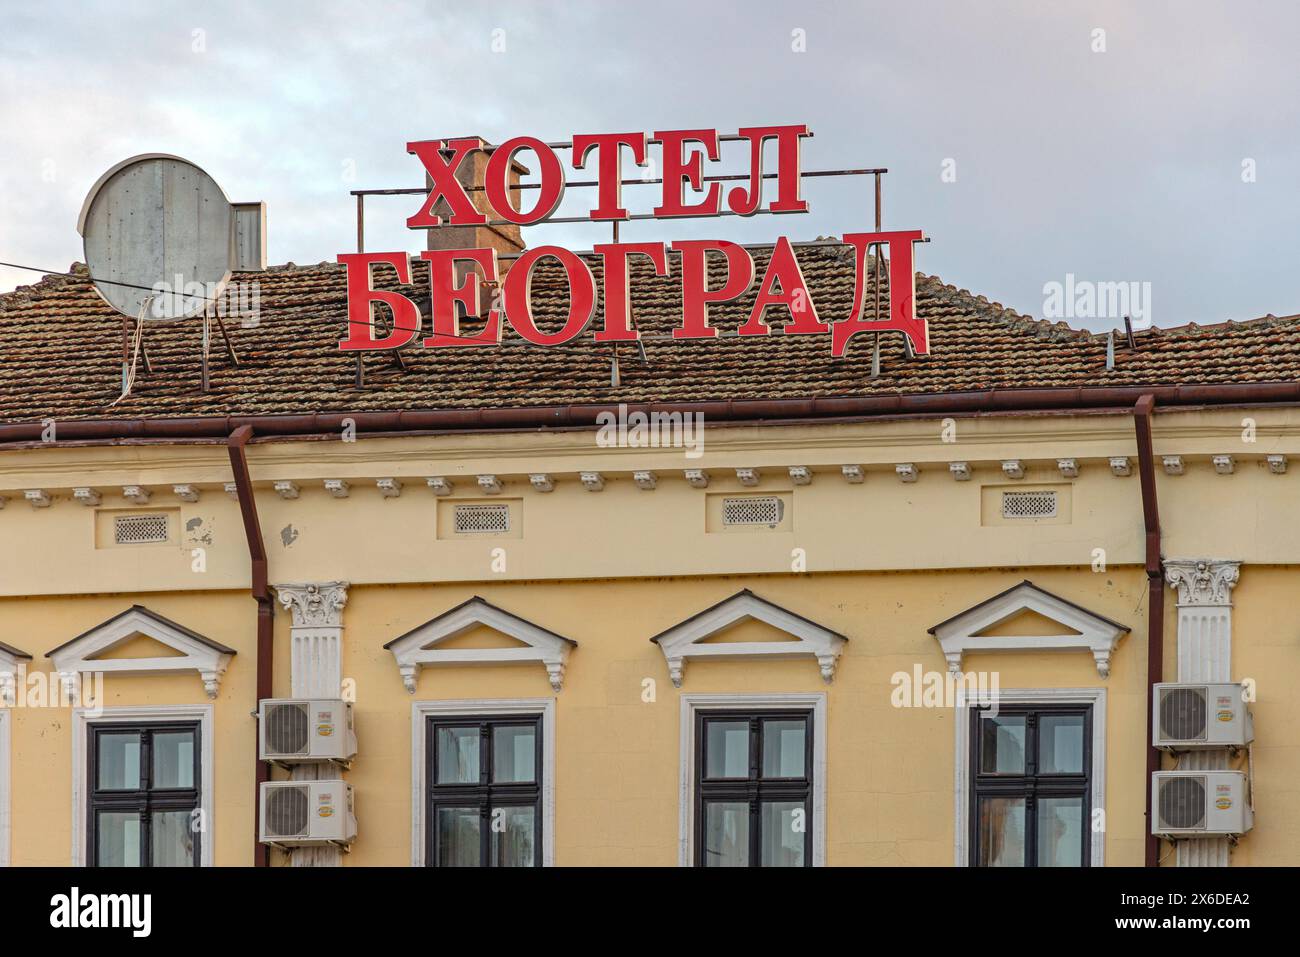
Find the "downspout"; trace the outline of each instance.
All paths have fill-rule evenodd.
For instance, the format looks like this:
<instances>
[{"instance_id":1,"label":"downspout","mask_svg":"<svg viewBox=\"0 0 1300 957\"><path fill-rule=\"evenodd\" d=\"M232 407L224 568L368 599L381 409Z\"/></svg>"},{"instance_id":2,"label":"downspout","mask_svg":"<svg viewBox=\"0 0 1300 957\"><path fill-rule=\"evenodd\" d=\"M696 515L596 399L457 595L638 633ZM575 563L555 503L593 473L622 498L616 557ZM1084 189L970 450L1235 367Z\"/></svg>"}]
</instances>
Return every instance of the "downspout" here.
<instances>
[{"instance_id":1,"label":"downspout","mask_svg":"<svg viewBox=\"0 0 1300 957\"><path fill-rule=\"evenodd\" d=\"M258 701L272 697L273 655L273 624L274 606L268 585L268 569L266 553L249 473L245 446L253 434L252 426L244 425L234 430L228 438L228 448L251 561L251 593L257 604L256 696ZM255 764L254 827L254 866L264 867L269 865L269 849L258 841L261 784L269 779L269 766L258 759Z\"/></svg>"},{"instance_id":2,"label":"downspout","mask_svg":"<svg viewBox=\"0 0 1300 957\"><path fill-rule=\"evenodd\" d=\"M1164 646L1164 579L1161 552L1161 539L1151 425L1151 418L1155 403L1154 395L1146 394L1137 401L1134 411L1145 534L1145 568L1148 580L1148 609L1146 734L1147 748L1146 774L1142 784L1145 796L1147 831L1145 838L1145 867L1158 867L1160 840L1151 832L1152 810L1151 774L1161 768L1161 752L1152 745L1153 733L1154 685L1162 680Z\"/></svg>"}]
</instances>

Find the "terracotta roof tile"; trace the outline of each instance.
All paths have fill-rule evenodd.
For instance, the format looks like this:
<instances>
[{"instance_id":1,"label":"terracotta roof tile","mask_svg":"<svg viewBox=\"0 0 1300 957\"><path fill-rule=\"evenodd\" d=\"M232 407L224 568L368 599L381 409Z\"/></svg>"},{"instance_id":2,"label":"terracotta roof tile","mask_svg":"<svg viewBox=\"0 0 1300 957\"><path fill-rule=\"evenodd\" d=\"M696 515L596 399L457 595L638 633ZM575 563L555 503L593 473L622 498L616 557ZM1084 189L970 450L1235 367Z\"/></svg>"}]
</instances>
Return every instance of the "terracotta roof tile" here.
<instances>
[{"instance_id":1,"label":"terracotta roof tile","mask_svg":"<svg viewBox=\"0 0 1300 957\"><path fill-rule=\"evenodd\" d=\"M1291 380L1300 377L1300 321L1296 316L1138 332L1135 352L1117 337L1117 368L1105 370L1106 337L1023 315L929 276L917 277L917 308L929 321L932 355L908 359L897 332L882 338L882 375L871 380L871 337L859 334L843 359L831 358L829 336L735 336L752 305L757 286L739 301L712 308L710 321L723 333L715 340L672 341L671 330L680 322L676 262L668 278L653 277L648 264L633 263L631 293L633 319L645 338L645 361L634 344L619 347L620 385L611 386L611 349L584 336L560 348L529 347L507 327L501 348L404 349L405 372L384 352L364 355L365 385L355 386L355 355L337 351L346 323L344 269L336 264L277 267L236 277L259 287L261 317L254 328L226 320L241 365L229 365L214 326L210 393L199 393L200 323L196 320L149 324L146 339L152 372L141 371L131 395L116 405L121 373L122 319L93 292L80 265L76 278L53 276L1 296L0 422L59 418L149 417L541 406L563 404L923 394L1018 387L1209 384ZM853 289L853 263L846 250L803 246L798 255L820 318L832 322L847 316ZM558 268L536 271L532 297L540 326L555 331L568 301ZM427 289L425 263L415 263L415 285L403 291ZM376 270L381 285L396 289L394 272ZM784 309L772 308L765 317L774 327L784 321ZM760 271L768 253L754 252Z\"/></svg>"}]
</instances>

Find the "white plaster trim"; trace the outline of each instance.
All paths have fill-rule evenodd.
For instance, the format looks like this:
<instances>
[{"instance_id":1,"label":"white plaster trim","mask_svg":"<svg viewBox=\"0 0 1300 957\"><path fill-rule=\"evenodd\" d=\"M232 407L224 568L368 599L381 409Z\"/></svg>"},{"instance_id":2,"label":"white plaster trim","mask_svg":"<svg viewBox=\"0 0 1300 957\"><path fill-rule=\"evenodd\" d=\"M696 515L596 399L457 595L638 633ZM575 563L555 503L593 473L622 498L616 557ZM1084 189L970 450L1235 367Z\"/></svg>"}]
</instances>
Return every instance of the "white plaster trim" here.
<instances>
[{"instance_id":1,"label":"white plaster trim","mask_svg":"<svg viewBox=\"0 0 1300 957\"><path fill-rule=\"evenodd\" d=\"M823 678L828 684L833 680L836 663L846 641L845 637L744 590L655 637L655 641L665 657L674 686L681 687L687 659L709 657L726 659L752 657L785 658L808 656L816 658ZM748 618L761 621L790 635L795 640L785 641L706 643L707 639Z\"/></svg>"},{"instance_id":2,"label":"white plaster trim","mask_svg":"<svg viewBox=\"0 0 1300 957\"><path fill-rule=\"evenodd\" d=\"M198 720L200 724L200 803L206 828L200 842L200 864L206 868L214 865L215 830L213 725L214 711L210 704L104 708L102 713L79 707L72 710L72 776L73 786L72 867L86 867L86 853L88 800L86 776L88 759L87 740L89 725L142 723Z\"/></svg>"},{"instance_id":3,"label":"white plaster trim","mask_svg":"<svg viewBox=\"0 0 1300 957\"><path fill-rule=\"evenodd\" d=\"M0 646L0 706L14 707L16 703L18 676L22 673L29 658L21 658L8 652Z\"/></svg>"},{"instance_id":4,"label":"white plaster trim","mask_svg":"<svg viewBox=\"0 0 1300 957\"><path fill-rule=\"evenodd\" d=\"M141 608L133 609L88 632L50 655L55 669L63 678L65 684L71 684L82 673L153 674L195 671L201 676L208 698L216 698L220 681L233 655L221 652L160 620ZM113 659L97 659L93 656L135 636L142 635L158 641L182 653L176 657Z\"/></svg>"},{"instance_id":5,"label":"white plaster trim","mask_svg":"<svg viewBox=\"0 0 1300 957\"><path fill-rule=\"evenodd\" d=\"M10 763L11 759L11 710L7 708L0 708L0 867L6 867L10 865L11 839L11 794L10 785L12 780Z\"/></svg>"},{"instance_id":6,"label":"white plaster trim","mask_svg":"<svg viewBox=\"0 0 1300 957\"><path fill-rule=\"evenodd\" d=\"M1064 651L1084 651L1092 654L1101 677L1108 678L1113 650L1128 630L1051 594L1026 581L998 596L950 619L931 630L939 642L951 673L963 671L963 658L968 653L990 651L1013 652ZM1036 636L979 636L980 632L1003 622L1029 609L1080 633Z\"/></svg>"},{"instance_id":7,"label":"white plaster trim","mask_svg":"<svg viewBox=\"0 0 1300 957\"><path fill-rule=\"evenodd\" d=\"M1105 688L1060 688L1004 689L997 692L997 703L1016 704L1092 704L1092 776L1091 811L1105 810L1106 758L1106 706L1107 694ZM965 689L958 685L955 712L955 772L954 776L955 866L968 867L969 857L968 837L970 805L969 727L970 723L969 708L979 702L967 699ZM1104 867L1105 831L1092 828L1092 820L1087 820L1084 825L1090 828L1090 867Z\"/></svg>"},{"instance_id":8,"label":"white plaster trim","mask_svg":"<svg viewBox=\"0 0 1300 957\"><path fill-rule=\"evenodd\" d=\"M412 703L412 754L411 795L412 820L411 867L424 867L426 767L427 718L434 716L521 714L539 714L542 718L542 772L541 789L543 836L542 866L554 867L555 825L556 730L555 725L556 703L554 698L529 698L525 699L472 699L416 701Z\"/></svg>"},{"instance_id":9,"label":"white plaster trim","mask_svg":"<svg viewBox=\"0 0 1300 957\"><path fill-rule=\"evenodd\" d=\"M697 710L752 710L774 708L813 708L813 769L812 792L813 818L812 863L815 868L826 864L826 828L827 716L827 696L825 692L809 693L743 694L684 694L680 696L679 791L679 810L678 865L684 867L693 867L695 718Z\"/></svg>"},{"instance_id":10,"label":"white plaster trim","mask_svg":"<svg viewBox=\"0 0 1300 957\"><path fill-rule=\"evenodd\" d=\"M577 643L553 633L476 597L420 626L386 646L394 656L407 691L414 695L421 669L426 666L461 664L495 664L536 661L544 665L553 690L560 692L569 653ZM433 646L461 635L481 624L523 643L524 647L440 650Z\"/></svg>"}]
</instances>

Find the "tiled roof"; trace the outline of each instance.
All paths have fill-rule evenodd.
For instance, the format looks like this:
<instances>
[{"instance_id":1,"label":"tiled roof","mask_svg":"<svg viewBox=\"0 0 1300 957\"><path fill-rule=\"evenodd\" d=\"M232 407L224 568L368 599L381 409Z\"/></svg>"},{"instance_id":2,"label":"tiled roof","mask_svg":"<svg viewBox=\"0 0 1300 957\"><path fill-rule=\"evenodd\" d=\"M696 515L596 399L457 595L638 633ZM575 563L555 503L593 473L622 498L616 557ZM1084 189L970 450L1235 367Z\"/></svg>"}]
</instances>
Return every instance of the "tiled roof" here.
<instances>
[{"instance_id":1,"label":"tiled roof","mask_svg":"<svg viewBox=\"0 0 1300 957\"><path fill-rule=\"evenodd\" d=\"M929 321L932 355L907 359L899 333L882 337L882 375L872 380L870 336L858 335L843 360L831 358L829 335L735 337L734 330L747 316L758 286L737 302L711 308L711 323L724 333L715 340L672 341L670 330L680 322L676 264L666 279L633 261L631 298L634 321L645 338L645 362L634 344L619 347L620 385L611 385L611 350L584 336L561 348L526 346L507 327L501 348L404 349L405 372L385 353L366 353L364 387L355 385L355 355L337 350L346 322L344 270L340 265L284 266L236 277L259 285L260 317L255 328L242 328L237 318L226 323L241 364L228 364L214 327L209 394L199 393L200 322L150 323L145 340L153 371L141 372L131 395L110 408L119 393L123 319L94 294L80 265L72 267L79 278L52 276L0 296L0 422L79 418L117 418L514 407L593 403L799 398L941 393L995 388L1206 384L1285 381L1300 378L1300 322L1295 317L1138 332L1136 352L1120 348L1115 370L1105 370L1106 337L1027 317L922 274L917 280L917 308ZM843 248L803 247L797 252L816 308L824 322L846 317L853 289L853 264ZM537 269L532 296L539 317L557 317L568 303L557 270ZM428 289L424 263L415 263L413 288ZM785 322L785 310L773 307L766 318L775 327ZM760 275L768 253L754 252Z\"/></svg>"}]
</instances>

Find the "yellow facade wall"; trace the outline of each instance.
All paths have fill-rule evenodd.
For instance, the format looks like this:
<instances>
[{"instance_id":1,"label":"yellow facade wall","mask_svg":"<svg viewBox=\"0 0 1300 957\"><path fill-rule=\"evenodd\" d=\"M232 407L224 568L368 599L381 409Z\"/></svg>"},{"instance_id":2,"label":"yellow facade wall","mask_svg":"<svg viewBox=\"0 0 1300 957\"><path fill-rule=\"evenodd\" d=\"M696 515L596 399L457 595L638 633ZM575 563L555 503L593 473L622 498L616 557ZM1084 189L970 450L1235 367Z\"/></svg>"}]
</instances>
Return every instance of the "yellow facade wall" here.
<instances>
[{"instance_id":1,"label":"yellow facade wall","mask_svg":"<svg viewBox=\"0 0 1300 957\"><path fill-rule=\"evenodd\" d=\"M709 430L703 458L686 461L679 450L596 449L590 433L477 435L255 444L248 449L273 582L349 581L341 672L354 688L360 755L346 778L356 789L360 836L345 865L406 865L411 859L412 700L556 698L556 864L676 864L681 693L826 692L828 702L827 863L948 866L954 856L954 716L951 710L891 706L893 673L946 669L929 627L1025 579L1129 627L1103 680L1087 653L968 655L964 668L998 673L1002 688L1107 688L1106 864L1142 864L1145 796L1147 592L1138 479L1111 475L1110 456L1136 457L1131 417L1096 416L960 419L950 443L939 420ZM137 602L237 651L215 701L216 864L249 864L253 858L255 605L249 594L248 552L237 505L220 487L231 478L224 446L35 448L0 455L0 491L11 499L0 520L8 548L0 549L0 640L34 654L33 670L49 670L44 653ZM1233 852L1233 864L1300 864L1300 708L1288 688L1300 662L1290 611L1300 572L1292 474L1272 475L1262 457L1280 451L1300 461L1300 413L1258 409L1252 443L1244 444L1239 411L1166 413L1156 417L1156 453L1183 455L1186 475L1157 475L1166 557L1241 559L1241 580L1234 593L1233 678L1254 678L1256 827ZM849 637L832 685L823 684L814 660L691 662L681 690L674 688L653 635L744 588ZM538 664L425 668L410 696L384 643L475 595L577 642L558 696ZM20 865L68 864L72 839L71 716L67 709L19 709L11 713L11 862ZM452 476L457 500L480 500L477 474L498 474L520 506L520 534L507 540L450 540L439 535L438 507L424 476ZM129 507L116 492L126 483L152 487L157 507L178 510L179 539L156 546L105 548L92 510L70 500L73 486L99 487L105 509ZM683 467L710 470L710 493L746 490L733 477L739 466L763 471L759 489L787 496L790 521L774 531L748 534L709 531L706 494L681 481ZM989 488L1069 485L1069 521L1018 526L991 522L985 500ZM208 702L200 679L194 674L107 678L108 706ZM275 695L290 696L289 616L280 609L275 622ZM1177 595L1166 588L1165 680L1176 677ZM575 480L579 469L601 469L607 488L591 494ZM659 488L642 492L629 478L632 467L657 470ZM46 510L22 502L25 488L47 488L56 501ZM182 504L168 492L175 483L197 484L201 501ZM537 471L556 475L555 492L535 493L526 476ZM1014 457L1027 465L1021 484L1004 478L998 463ZM784 470L797 463L814 469L812 485L793 486ZM1238 457L1234 475L1217 475L1208 459L1226 452ZM373 483L394 476L405 484L400 498L382 498ZM327 477L351 482L349 499L333 499L321 486ZM847 462L866 466L867 481L849 485L838 473ZM282 478L301 485L298 499L283 501L270 486ZM917 464L921 480L902 484L892 470L899 461ZM946 465L969 460L974 478L955 483ZM1063 481L1054 461L1077 458L1080 477ZM655 701L642 701L645 679L654 680Z\"/></svg>"},{"instance_id":2,"label":"yellow facade wall","mask_svg":"<svg viewBox=\"0 0 1300 957\"><path fill-rule=\"evenodd\" d=\"M53 668L44 653L138 603L237 651L221 681L216 699L208 699L198 674L105 675L103 709L149 705L212 704L214 720L214 814L212 836L216 866L250 864L254 789L252 770L256 755L255 722L250 713L255 707L255 637L251 623L257 605L246 593L207 593L173 594L144 593L127 596L50 597L0 600L0 618L7 642L33 655L28 671L30 689L41 679L48 687ZM72 860L73 794L73 721L70 707L31 707L21 704L11 709L11 864L66 867Z\"/></svg>"}]
</instances>

